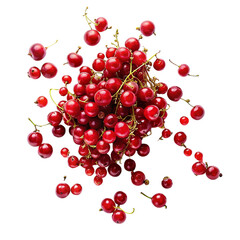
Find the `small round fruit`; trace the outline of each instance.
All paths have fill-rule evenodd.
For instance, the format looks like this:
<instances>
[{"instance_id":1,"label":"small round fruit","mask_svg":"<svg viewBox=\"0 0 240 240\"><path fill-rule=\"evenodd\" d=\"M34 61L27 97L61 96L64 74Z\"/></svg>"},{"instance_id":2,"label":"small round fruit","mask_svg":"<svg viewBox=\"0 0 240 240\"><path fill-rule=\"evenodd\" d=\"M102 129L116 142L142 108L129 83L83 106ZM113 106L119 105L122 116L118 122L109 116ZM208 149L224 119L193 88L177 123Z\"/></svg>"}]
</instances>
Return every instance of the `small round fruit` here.
<instances>
[{"instance_id":1,"label":"small round fruit","mask_svg":"<svg viewBox=\"0 0 240 240\"><path fill-rule=\"evenodd\" d=\"M112 215L112 218L114 222L120 224L124 222L125 222L126 218L126 213L123 211L118 209L114 211Z\"/></svg>"},{"instance_id":2,"label":"small round fruit","mask_svg":"<svg viewBox=\"0 0 240 240\"><path fill-rule=\"evenodd\" d=\"M71 190L72 194L77 195L79 195L82 191L82 186L79 184L74 184L71 188Z\"/></svg>"},{"instance_id":3,"label":"small round fruit","mask_svg":"<svg viewBox=\"0 0 240 240\"><path fill-rule=\"evenodd\" d=\"M60 198L65 198L69 195L70 191L70 188L68 184L64 183L61 183L57 185L56 190L56 195Z\"/></svg>"},{"instance_id":4,"label":"small round fruit","mask_svg":"<svg viewBox=\"0 0 240 240\"><path fill-rule=\"evenodd\" d=\"M145 36L152 36L150 35L154 34L155 28L155 24L154 26L153 22L149 21L145 21L141 23L140 29L141 33Z\"/></svg>"},{"instance_id":5,"label":"small round fruit","mask_svg":"<svg viewBox=\"0 0 240 240\"><path fill-rule=\"evenodd\" d=\"M209 179L213 180L217 179L217 178L222 176L222 175L219 170L216 166L209 166L206 171L206 175Z\"/></svg>"},{"instance_id":6,"label":"small round fruit","mask_svg":"<svg viewBox=\"0 0 240 240\"><path fill-rule=\"evenodd\" d=\"M202 106L198 105L197 105L193 107L190 113L192 118L196 120L199 120L203 118L205 113L204 108Z\"/></svg>"},{"instance_id":7,"label":"small round fruit","mask_svg":"<svg viewBox=\"0 0 240 240\"><path fill-rule=\"evenodd\" d=\"M126 203L127 199L127 197L126 193L122 192L123 191L119 191L117 192L116 192L114 196L114 200L117 205L124 205L122 204Z\"/></svg>"},{"instance_id":8,"label":"small round fruit","mask_svg":"<svg viewBox=\"0 0 240 240\"><path fill-rule=\"evenodd\" d=\"M99 42L101 38L101 37L98 31L91 29L93 30L88 30L84 35L84 40L88 45L93 46L97 45Z\"/></svg>"},{"instance_id":9,"label":"small round fruit","mask_svg":"<svg viewBox=\"0 0 240 240\"><path fill-rule=\"evenodd\" d=\"M167 189L172 187L173 184L172 179L171 179L168 177L164 177L161 183L163 187Z\"/></svg>"},{"instance_id":10,"label":"small round fruit","mask_svg":"<svg viewBox=\"0 0 240 240\"><path fill-rule=\"evenodd\" d=\"M51 145L47 143L42 143L38 148L38 154L43 158L49 158L52 154L53 153L53 149Z\"/></svg>"},{"instance_id":11,"label":"small round fruit","mask_svg":"<svg viewBox=\"0 0 240 240\"><path fill-rule=\"evenodd\" d=\"M57 68L51 63L46 63L42 65L41 70L42 75L46 78L52 78L56 76L57 72Z\"/></svg>"},{"instance_id":12,"label":"small round fruit","mask_svg":"<svg viewBox=\"0 0 240 240\"><path fill-rule=\"evenodd\" d=\"M155 207L160 208L166 206L166 202L167 200L165 196L166 195L160 194L162 193L158 193L154 195L151 200L152 200L152 203Z\"/></svg>"}]
</instances>

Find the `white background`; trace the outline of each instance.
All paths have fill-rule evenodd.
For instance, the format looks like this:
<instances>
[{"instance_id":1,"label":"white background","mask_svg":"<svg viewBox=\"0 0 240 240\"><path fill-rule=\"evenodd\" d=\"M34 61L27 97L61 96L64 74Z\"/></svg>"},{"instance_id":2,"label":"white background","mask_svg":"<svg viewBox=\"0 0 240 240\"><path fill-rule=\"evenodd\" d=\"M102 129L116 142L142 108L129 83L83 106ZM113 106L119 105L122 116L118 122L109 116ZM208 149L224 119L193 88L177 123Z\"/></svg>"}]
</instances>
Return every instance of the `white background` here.
<instances>
[{"instance_id":1,"label":"white background","mask_svg":"<svg viewBox=\"0 0 240 240\"><path fill-rule=\"evenodd\" d=\"M158 239L234 239L239 239L239 171L240 167L239 148L239 93L240 89L239 78L239 21L238 0L220 1L193 1L185 0L151 1L45 1L1 1L0 11L1 29L1 75L1 159L0 174L1 186L0 211L1 225L0 238L5 240L22 239L28 240L57 239L148 239L152 237ZM151 73L169 86L178 85L183 89L185 98L190 98L192 103L204 106L207 115L200 121L191 120L188 126L181 126L178 119L183 115L189 116L190 108L185 102L172 103L165 126L174 131L185 131L188 137L186 145L194 151L202 151L206 162L210 165L217 165L223 174L222 178L212 182L204 176L195 177L191 170L195 157L186 158L183 154L183 149L174 144L173 138L159 142L157 140L161 133L160 129L155 129L153 135L145 140L151 147L151 153L146 158L134 157L137 163L137 170L142 170L150 181L150 185L138 187L132 185L129 173L124 171L119 178L105 177L103 185L98 187L93 184L93 177L85 176L83 168L71 169L67 166L67 160L62 158L59 153L60 149L65 146L69 147L72 154L77 154L77 147L68 135L61 139L53 138L50 126L40 129L45 141L54 145L54 153L51 158L41 159L37 153L37 149L28 145L26 137L34 128L26 118L30 117L38 124L46 123L47 113L56 109L50 99L47 108L40 109L33 103L40 94L49 97L48 89L61 87L61 75L71 73L75 83L79 71L63 64L68 53L76 51L78 45L83 46L80 52L84 59L84 65L90 64L98 52L104 52L106 44L110 45L114 31L118 27L120 34L119 38L121 45L129 37L138 37L139 33L135 29L143 21L149 19L155 23L157 35L141 40L143 46L149 49L149 57L161 49L160 57L166 60L167 65L164 71ZM117 225L111 219L111 215L98 211L101 201L106 197L112 197L117 190L126 191L129 201L123 206L126 211L136 208L134 215L128 215L125 224ZM82 15L87 5L89 9L89 17L93 19L102 16L106 18L113 29L101 34L101 41L96 47L88 47L83 40L83 33L89 29ZM35 65L39 67L46 61L54 63L59 68L58 75L53 79L44 79L32 80L27 77L27 72L30 67ZM65 199L58 199L55 194L55 186L62 181L65 174L70 185L78 182L84 187L81 196L70 195ZM46 47L58 39L58 43L47 50L47 56L40 62L35 62L27 55L29 47L38 41ZM141 190L150 196L162 191L167 197L168 210L153 207L151 200L140 195ZM168 62L169 58L179 64L186 63L190 66L192 74L200 74L199 78L185 77L178 76L176 67ZM167 190L161 187L161 179L166 175L170 176L174 183L172 188ZM58 99L57 93L53 96Z\"/></svg>"}]
</instances>

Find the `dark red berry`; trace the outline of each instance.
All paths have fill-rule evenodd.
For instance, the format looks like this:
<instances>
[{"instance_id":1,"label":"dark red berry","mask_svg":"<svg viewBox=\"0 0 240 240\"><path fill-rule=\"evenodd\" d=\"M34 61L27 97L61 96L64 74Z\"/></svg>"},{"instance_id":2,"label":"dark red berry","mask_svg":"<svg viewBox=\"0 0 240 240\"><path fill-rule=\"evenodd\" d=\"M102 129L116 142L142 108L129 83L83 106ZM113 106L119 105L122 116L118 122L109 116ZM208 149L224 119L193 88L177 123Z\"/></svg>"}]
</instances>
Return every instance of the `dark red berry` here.
<instances>
[{"instance_id":1,"label":"dark red berry","mask_svg":"<svg viewBox=\"0 0 240 240\"><path fill-rule=\"evenodd\" d=\"M56 195L60 198L65 198L69 195L70 191L70 188L68 184L64 183L61 183L57 185L56 190Z\"/></svg>"}]
</instances>

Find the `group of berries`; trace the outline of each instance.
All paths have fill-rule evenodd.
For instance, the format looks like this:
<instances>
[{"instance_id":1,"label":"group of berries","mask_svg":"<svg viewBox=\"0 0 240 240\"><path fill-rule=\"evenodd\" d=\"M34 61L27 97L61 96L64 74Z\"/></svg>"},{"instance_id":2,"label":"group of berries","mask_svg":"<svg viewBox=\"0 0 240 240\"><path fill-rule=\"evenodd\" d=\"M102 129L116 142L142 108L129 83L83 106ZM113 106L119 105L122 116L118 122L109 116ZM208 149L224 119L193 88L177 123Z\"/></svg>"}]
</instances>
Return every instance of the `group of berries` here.
<instances>
[{"instance_id":1,"label":"group of berries","mask_svg":"<svg viewBox=\"0 0 240 240\"><path fill-rule=\"evenodd\" d=\"M107 213L112 213L112 218L115 223L123 223L126 219L126 212L127 214L131 214L135 211L134 207L132 213L128 213L121 209L120 206L121 205L125 204L127 200L127 194L121 191L117 191L114 196L114 200L113 200L110 198L105 198L101 203L101 207L100 211L103 211Z\"/></svg>"},{"instance_id":2,"label":"group of berries","mask_svg":"<svg viewBox=\"0 0 240 240\"><path fill-rule=\"evenodd\" d=\"M99 51L91 66L82 66L83 58L79 53L81 46L74 52L68 54L66 64L74 68L79 68L79 75L71 93L68 86L72 83L72 77L68 75L61 76L64 86L58 89L50 89L50 96L56 106L56 110L49 113L47 117L48 125L52 125L52 132L55 137L63 137L66 132L66 127L60 123L63 122L67 126L74 143L79 145L78 151L81 158L73 155L69 156L70 150L64 146L61 151L61 155L68 159L68 166L72 168L81 167L85 169L86 175L91 176L95 173L94 181L95 185L101 185L107 174L117 178L122 172L121 162L124 154L127 158L123 165L125 170L131 172L131 180L134 185L150 184L142 171L135 171L136 163L131 157L136 153L143 158L150 153L150 147L143 142L144 138L150 135L153 128L163 128L161 139L170 137L173 133L164 126L170 106L163 96L165 93L170 101L175 102L182 100L188 103L191 107L190 116L195 120L201 120L204 115L204 108L199 105L192 106L189 99L182 99L183 92L181 88L177 86L168 87L166 83L161 82L155 77L151 77L149 73L152 67L157 71L163 70L166 64L164 60L157 57L157 53L147 59L147 49L140 50L140 39L144 36L150 36L155 33L155 25L150 21L144 21L139 28L141 32L139 39L130 36L125 42L125 46L120 46L118 39L119 31L115 32L113 47L107 47L105 53ZM91 46L96 45L100 40L100 33L109 28L107 20L101 17L93 21L89 20L86 11L84 15L91 29L84 34L84 41ZM28 135L28 141L31 146L38 147L38 152L41 157L47 158L52 155L53 149L50 143L42 143L43 138L37 127L45 126L36 124L29 118L36 129ZM57 68L51 63L44 63L40 71L37 67L31 67L28 73L29 78L37 79L42 75L47 78L54 78L57 73ZM215 179L221 176L218 168L213 166L209 167L199 158L192 168L195 175L205 174L211 179ZM29 54L36 62L45 58L47 48L41 44L37 43L30 47ZM185 147L184 154L189 157L193 151L185 146L187 135L183 132L177 132L174 136L174 141L178 146ZM166 206L166 197L162 194L156 194L151 198L154 206L159 207ZM124 222L126 217L121 209L115 209L111 203L114 222ZM170 61L178 67L179 76L199 76L189 74L190 70L188 65L184 64L180 66ZM66 197L70 191L70 187L65 183L57 188L57 196ZM67 98L56 103L51 95L53 90L57 90L60 95ZM36 102L39 107L45 107L48 101L46 97L40 96ZM168 188L172 186L172 180L166 177L162 182L163 187ZM184 116L180 120L181 125L187 125L189 121L188 117ZM96 30L92 29L91 24L94 24ZM157 58L152 62L152 58Z\"/></svg>"},{"instance_id":3,"label":"group of berries","mask_svg":"<svg viewBox=\"0 0 240 240\"><path fill-rule=\"evenodd\" d=\"M61 183L57 185L56 190L56 195L60 198L66 198L69 194L70 192L75 195L79 195L82 191L82 186L79 184L78 183L73 185L70 189L70 186L66 183Z\"/></svg>"}]
</instances>

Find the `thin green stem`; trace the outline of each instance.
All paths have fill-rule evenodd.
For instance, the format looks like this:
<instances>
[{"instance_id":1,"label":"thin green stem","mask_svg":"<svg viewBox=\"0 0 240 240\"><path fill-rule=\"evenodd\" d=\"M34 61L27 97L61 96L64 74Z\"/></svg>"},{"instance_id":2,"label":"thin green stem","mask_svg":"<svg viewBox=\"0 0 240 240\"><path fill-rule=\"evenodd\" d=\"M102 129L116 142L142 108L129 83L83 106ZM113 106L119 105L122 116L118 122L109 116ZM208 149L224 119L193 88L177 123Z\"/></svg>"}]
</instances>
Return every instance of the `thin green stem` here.
<instances>
[{"instance_id":1,"label":"thin green stem","mask_svg":"<svg viewBox=\"0 0 240 240\"><path fill-rule=\"evenodd\" d=\"M133 214L135 212L135 208L134 207L132 212L127 212L123 210L123 209L118 206L113 208L118 209L119 209L126 213L127 214Z\"/></svg>"},{"instance_id":2,"label":"thin green stem","mask_svg":"<svg viewBox=\"0 0 240 240\"><path fill-rule=\"evenodd\" d=\"M185 99L181 98L181 100L185 101L187 103L192 107L194 107L194 106L190 104L190 99Z\"/></svg>"},{"instance_id":3,"label":"thin green stem","mask_svg":"<svg viewBox=\"0 0 240 240\"><path fill-rule=\"evenodd\" d=\"M55 90L59 91L59 89L50 89L49 92L50 97L53 102L57 107L63 111L64 109L57 104L54 100L51 93L53 91L51 90Z\"/></svg>"},{"instance_id":4,"label":"thin green stem","mask_svg":"<svg viewBox=\"0 0 240 240\"><path fill-rule=\"evenodd\" d=\"M44 48L47 49L52 46L56 44L58 41L57 39L55 42L47 47Z\"/></svg>"},{"instance_id":5,"label":"thin green stem","mask_svg":"<svg viewBox=\"0 0 240 240\"><path fill-rule=\"evenodd\" d=\"M150 199L153 199L142 192L141 193L141 194Z\"/></svg>"},{"instance_id":6,"label":"thin green stem","mask_svg":"<svg viewBox=\"0 0 240 240\"><path fill-rule=\"evenodd\" d=\"M29 118L27 119L34 125L35 129L35 131L38 131L37 127L41 127L46 126L51 124L49 123L41 125L36 124Z\"/></svg>"},{"instance_id":7,"label":"thin green stem","mask_svg":"<svg viewBox=\"0 0 240 240\"><path fill-rule=\"evenodd\" d=\"M169 59L170 62L174 65L178 67L180 67L180 66L173 62Z\"/></svg>"},{"instance_id":8,"label":"thin green stem","mask_svg":"<svg viewBox=\"0 0 240 240\"><path fill-rule=\"evenodd\" d=\"M118 90L113 96L114 97L119 93L124 85L127 81L130 76L139 69L143 66L147 64L147 63L151 61L151 59L155 57L156 56L158 52L151 57L144 63L135 69L134 71L130 72L121 85Z\"/></svg>"}]
</instances>

